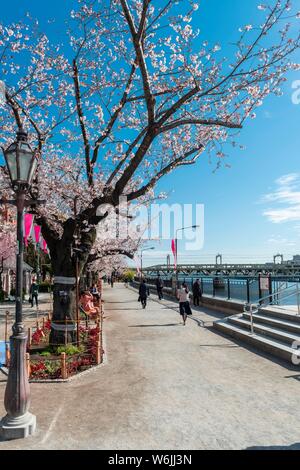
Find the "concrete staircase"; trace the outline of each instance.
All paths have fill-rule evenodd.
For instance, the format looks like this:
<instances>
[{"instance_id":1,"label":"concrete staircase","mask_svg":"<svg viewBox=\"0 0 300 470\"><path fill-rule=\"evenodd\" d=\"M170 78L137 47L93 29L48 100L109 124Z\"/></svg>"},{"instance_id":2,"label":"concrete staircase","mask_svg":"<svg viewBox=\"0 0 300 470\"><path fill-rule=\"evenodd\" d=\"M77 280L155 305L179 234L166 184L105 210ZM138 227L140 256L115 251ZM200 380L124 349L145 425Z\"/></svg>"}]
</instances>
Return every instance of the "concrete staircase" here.
<instances>
[{"instance_id":1,"label":"concrete staircase","mask_svg":"<svg viewBox=\"0 0 300 470\"><path fill-rule=\"evenodd\" d=\"M300 316L290 311L281 309L277 307L270 306L268 307L262 307L258 309L257 313L253 313L253 318L254 334L251 334L251 327L250 314L246 312L228 317L214 322L214 328L225 334L249 344L276 357L284 360L295 366L300 367Z\"/></svg>"}]
</instances>

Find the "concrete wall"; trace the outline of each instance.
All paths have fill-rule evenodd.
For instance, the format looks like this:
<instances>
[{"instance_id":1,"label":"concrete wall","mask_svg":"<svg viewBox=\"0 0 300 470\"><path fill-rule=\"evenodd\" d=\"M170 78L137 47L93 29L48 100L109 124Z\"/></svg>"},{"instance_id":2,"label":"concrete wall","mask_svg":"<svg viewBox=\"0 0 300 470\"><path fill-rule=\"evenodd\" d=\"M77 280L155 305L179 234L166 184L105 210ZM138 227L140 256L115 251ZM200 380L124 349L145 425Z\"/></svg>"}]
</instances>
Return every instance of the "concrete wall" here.
<instances>
[{"instance_id":1,"label":"concrete wall","mask_svg":"<svg viewBox=\"0 0 300 470\"><path fill-rule=\"evenodd\" d=\"M244 308L244 303L241 301L228 300L221 298L206 295L202 295L202 302L199 304L204 307L219 311L225 315L223 316L230 316L230 315L243 312ZM171 288L163 288L163 293L173 300L176 300ZM139 283L134 280L131 284L133 288L138 288ZM151 293L156 293L156 287L149 285ZM192 293L190 296L192 300Z\"/></svg>"}]
</instances>

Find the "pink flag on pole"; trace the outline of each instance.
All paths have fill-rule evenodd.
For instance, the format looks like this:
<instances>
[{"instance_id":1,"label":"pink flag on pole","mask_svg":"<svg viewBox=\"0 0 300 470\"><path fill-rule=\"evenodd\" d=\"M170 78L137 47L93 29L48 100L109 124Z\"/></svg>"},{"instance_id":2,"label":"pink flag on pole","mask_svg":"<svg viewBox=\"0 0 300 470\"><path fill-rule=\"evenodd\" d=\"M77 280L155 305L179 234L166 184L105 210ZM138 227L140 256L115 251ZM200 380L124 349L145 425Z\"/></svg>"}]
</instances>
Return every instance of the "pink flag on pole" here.
<instances>
[{"instance_id":1,"label":"pink flag on pole","mask_svg":"<svg viewBox=\"0 0 300 470\"><path fill-rule=\"evenodd\" d=\"M41 227L39 226L34 226L35 239L36 243L39 243L40 239L41 231Z\"/></svg>"},{"instance_id":2,"label":"pink flag on pole","mask_svg":"<svg viewBox=\"0 0 300 470\"><path fill-rule=\"evenodd\" d=\"M42 240L42 248L45 253L47 253L48 252L47 245L46 241L43 239Z\"/></svg>"},{"instance_id":3,"label":"pink flag on pole","mask_svg":"<svg viewBox=\"0 0 300 470\"><path fill-rule=\"evenodd\" d=\"M33 223L33 215L31 214L26 213L24 217L24 241L26 248L28 245L28 238L31 232Z\"/></svg>"},{"instance_id":4,"label":"pink flag on pole","mask_svg":"<svg viewBox=\"0 0 300 470\"><path fill-rule=\"evenodd\" d=\"M135 255L134 259L136 266L138 276L140 273L140 269L139 262L136 256Z\"/></svg>"},{"instance_id":5,"label":"pink flag on pole","mask_svg":"<svg viewBox=\"0 0 300 470\"><path fill-rule=\"evenodd\" d=\"M172 252L174 256L174 266L176 270L177 267L177 257L176 248L176 244L174 239L172 239L171 246Z\"/></svg>"}]
</instances>

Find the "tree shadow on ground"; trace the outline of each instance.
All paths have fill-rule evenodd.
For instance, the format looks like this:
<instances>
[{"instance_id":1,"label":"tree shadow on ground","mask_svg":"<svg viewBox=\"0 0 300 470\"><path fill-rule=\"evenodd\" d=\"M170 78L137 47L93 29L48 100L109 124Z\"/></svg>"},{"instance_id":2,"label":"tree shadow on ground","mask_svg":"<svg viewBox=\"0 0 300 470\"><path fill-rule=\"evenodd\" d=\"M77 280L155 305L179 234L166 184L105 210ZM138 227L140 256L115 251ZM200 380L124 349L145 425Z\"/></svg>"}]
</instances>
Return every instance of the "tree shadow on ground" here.
<instances>
[{"instance_id":1,"label":"tree shadow on ground","mask_svg":"<svg viewBox=\"0 0 300 470\"><path fill-rule=\"evenodd\" d=\"M295 443L289 446L254 446L246 448L245 450L284 450L288 451L295 450L300 450L300 443Z\"/></svg>"},{"instance_id":2,"label":"tree shadow on ground","mask_svg":"<svg viewBox=\"0 0 300 470\"><path fill-rule=\"evenodd\" d=\"M300 381L300 374L295 375L286 376L283 378L292 378L296 380Z\"/></svg>"},{"instance_id":3,"label":"tree shadow on ground","mask_svg":"<svg viewBox=\"0 0 300 470\"><path fill-rule=\"evenodd\" d=\"M195 322L200 327L205 327L205 322L203 320L196 318L192 316L189 316L189 320L191 320Z\"/></svg>"},{"instance_id":4,"label":"tree shadow on ground","mask_svg":"<svg viewBox=\"0 0 300 470\"><path fill-rule=\"evenodd\" d=\"M140 325L131 325L127 326L130 328L134 328L141 327L141 328L146 327L166 327L177 326L180 324L178 323L172 323L168 324L156 324Z\"/></svg>"},{"instance_id":5,"label":"tree shadow on ground","mask_svg":"<svg viewBox=\"0 0 300 470\"><path fill-rule=\"evenodd\" d=\"M215 311L216 310L212 311L206 307L198 307L191 305L192 310L194 315L195 313L204 314L213 317L212 321L216 319L223 319L227 316L223 313ZM151 299L150 297L150 300L154 301L162 306L161 310L167 309L179 312L179 306L174 302L171 304L166 304L162 303L159 299ZM204 326L209 322L204 322L200 319L193 317L192 320L202 322L202 325L198 325L200 326Z\"/></svg>"},{"instance_id":6,"label":"tree shadow on ground","mask_svg":"<svg viewBox=\"0 0 300 470\"><path fill-rule=\"evenodd\" d=\"M223 348L240 348L240 346L233 344L201 344L198 346L202 347L206 347Z\"/></svg>"},{"instance_id":7,"label":"tree shadow on ground","mask_svg":"<svg viewBox=\"0 0 300 470\"><path fill-rule=\"evenodd\" d=\"M114 308L107 308L107 306L105 310L108 311L113 311L128 310L132 310L136 311L138 309L136 308L118 308L120 307Z\"/></svg>"}]
</instances>

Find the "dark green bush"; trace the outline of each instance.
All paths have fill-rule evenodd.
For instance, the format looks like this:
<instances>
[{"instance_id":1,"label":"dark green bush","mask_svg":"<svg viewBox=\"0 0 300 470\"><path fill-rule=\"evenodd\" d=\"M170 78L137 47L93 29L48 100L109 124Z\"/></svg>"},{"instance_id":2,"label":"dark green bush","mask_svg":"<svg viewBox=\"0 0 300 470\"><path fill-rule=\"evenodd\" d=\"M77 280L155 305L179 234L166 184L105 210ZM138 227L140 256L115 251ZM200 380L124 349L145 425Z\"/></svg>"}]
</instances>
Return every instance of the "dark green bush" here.
<instances>
[{"instance_id":1,"label":"dark green bush","mask_svg":"<svg viewBox=\"0 0 300 470\"><path fill-rule=\"evenodd\" d=\"M2 290L0 290L0 302L4 302L7 298L8 297L7 292L6 292Z\"/></svg>"},{"instance_id":2,"label":"dark green bush","mask_svg":"<svg viewBox=\"0 0 300 470\"><path fill-rule=\"evenodd\" d=\"M53 286L50 282L46 281L45 282L41 282L39 285L39 292L42 293L47 293L52 291L53 290Z\"/></svg>"},{"instance_id":3,"label":"dark green bush","mask_svg":"<svg viewBox=\"0 0 300 470\"><path fill-rule=\"evenodd\" d=\"M13 296L13 298L16 294L16 289L14 288L13 287L10 291L10 296Z\"/></svg>"}]
</instances>

